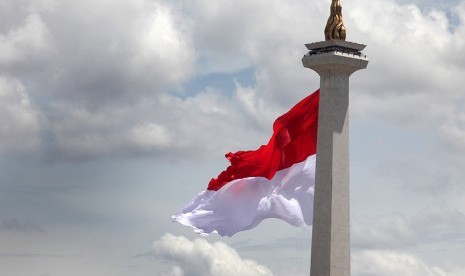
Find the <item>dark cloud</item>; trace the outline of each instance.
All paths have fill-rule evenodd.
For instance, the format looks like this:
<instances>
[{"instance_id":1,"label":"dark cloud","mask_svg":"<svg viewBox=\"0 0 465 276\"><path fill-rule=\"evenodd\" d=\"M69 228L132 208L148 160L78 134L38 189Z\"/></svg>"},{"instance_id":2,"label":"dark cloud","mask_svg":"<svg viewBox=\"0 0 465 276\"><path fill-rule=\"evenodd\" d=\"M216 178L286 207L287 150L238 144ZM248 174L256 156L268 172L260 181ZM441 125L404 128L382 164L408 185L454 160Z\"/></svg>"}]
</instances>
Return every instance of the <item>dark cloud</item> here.
<instances>
[{"instance_id":1,"label":"dark cloud","mask_svg":"<svg viewBox=\"0 0 465 276\"><path fill-rule=\"evenodd\" d=\"M44 230L40 227L36 225L29 223L23 222L16 218L12 219L5 219L1 220L0 225L0 232L4 231L11 232L21 232L25 233L30 232L43 232Z\"/></svg>"}]
</instances>

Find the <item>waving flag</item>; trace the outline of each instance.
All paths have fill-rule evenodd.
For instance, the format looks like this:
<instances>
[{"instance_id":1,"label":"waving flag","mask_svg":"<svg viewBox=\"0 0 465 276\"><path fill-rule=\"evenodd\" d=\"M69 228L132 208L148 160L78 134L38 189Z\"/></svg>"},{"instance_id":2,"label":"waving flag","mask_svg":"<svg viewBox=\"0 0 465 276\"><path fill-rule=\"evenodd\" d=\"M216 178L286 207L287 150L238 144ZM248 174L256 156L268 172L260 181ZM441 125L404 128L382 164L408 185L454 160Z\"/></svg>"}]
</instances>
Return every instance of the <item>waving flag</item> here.
<instances>
[{"instance_id":1,"label":"waving flag","mask_svg":"<svg viewBox=\"0 0 465 276\"><path fill-rule=\"evenodd\" d=\"M206 190L198 194L191 202L172 217L173 221L192 227L198 234L207 235L215 232L222 236L231 236L238 232L253 228L266 218L276 218L281 219L295 226L312 225L313 201L315 174L315 163L318 117L319 89L301 101L285 114L276 119L273 125L273 134L268 143L253 151L242 151L226 154L226 158L230 161L231 165L216 178L211 180Z\"/></svg>"}]
</instances>

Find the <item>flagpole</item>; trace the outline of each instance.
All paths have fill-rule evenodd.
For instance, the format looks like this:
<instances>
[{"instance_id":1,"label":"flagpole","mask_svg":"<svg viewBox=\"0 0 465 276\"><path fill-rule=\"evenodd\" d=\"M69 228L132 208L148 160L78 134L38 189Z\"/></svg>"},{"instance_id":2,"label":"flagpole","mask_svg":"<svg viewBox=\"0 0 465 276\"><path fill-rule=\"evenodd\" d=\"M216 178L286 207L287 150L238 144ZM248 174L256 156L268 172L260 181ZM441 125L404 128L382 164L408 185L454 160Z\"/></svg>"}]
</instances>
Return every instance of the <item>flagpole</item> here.
<instances>
[{"instance_id":1,"label":"flagpole","mask_svg":"<svg viewBox=\"0 0 465 276\"><path fill-rule=\"evenodd\" d=\"M312 240L311 268L310 276L350 276L350 212L349 167L349 78L354 72L367 67L369 61L361 52L366 45L345 41L346 36L340 0L333 0L331 5L330 14L325 30L325 41L307 44L306 46L309 51L302 59L304 67L312 69L320 75L320 94L316 170Z\"/></svg>"}]
</instances>

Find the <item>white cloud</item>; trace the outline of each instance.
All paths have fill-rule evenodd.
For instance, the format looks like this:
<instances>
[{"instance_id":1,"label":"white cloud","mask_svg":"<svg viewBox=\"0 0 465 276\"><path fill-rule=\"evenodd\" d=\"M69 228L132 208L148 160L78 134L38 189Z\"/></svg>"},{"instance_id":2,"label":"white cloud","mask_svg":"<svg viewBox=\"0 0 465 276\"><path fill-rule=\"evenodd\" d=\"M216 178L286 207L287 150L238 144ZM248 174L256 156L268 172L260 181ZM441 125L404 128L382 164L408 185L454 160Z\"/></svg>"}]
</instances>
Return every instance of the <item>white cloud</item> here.
<instances>
[{"instance_id":1,"label":"white cloud","mask_svg":"<svg viewBox=\"0 0 465 276\"><path fill-rule=\"evenodd\" d=\"M19 62L24 62L40 54L49 47L49 37L48 39L49 32L40 15L36 13L31 13L24 20L23 25L11 30L5 34L0 33L0 66L10 65Z\"/></svg>"},{"instance_id":2,"label":"white cloud","mask_svg":"<svg viewBox=\"0 0 465 276\"><path fill-rule=\"evenodd\" d=\"M446 202L440 203L429 204L413 215L409 216L401 214L384 215L375 217L371 216L360 216L353 218L352 223L351 238L355 247L361 249L410 249L416 246L424 246L431 245L440 241L452 244L459 242L464 238L465 226L465 214L458 209L450 207Z\"/></svg>"},{"instance_id":3,"label":"white cloud","mask_svg":"<svg viewBox=\"0 0 465 276\"><path fill-rule=\"evenodd\" d=\"M8 25L4 33L0 33L0 70L8 72L18 84L26 83L29 96L41 102L35 106L35 113L43 119L44 134L43 138L47 157L57 159L84 160L116 154L153 154L166 149L177 148L170 142L173 138L172 134L171 115L176 110L168 110L158 99L164 95L168 95L192 74L193 65L196 59L195 48L192 44L190 20L183 17L181 9L174 4L161 1L154 2L141 0L131 2L121 1L69 1L65 4L50 0L34 1L24 1L7 4L8 9L12 11L18 24ZM24 124L15 124L15 120L30 118L28 110L13 120L9 120L15 128L22 129ZM13 136L29 137L40 138L35 135L10 131ZM22 93L26 98L21 108L25 111L30 107L28 95ZM1 143L13 150L18 150L5 138ZM26 150L33 148L26 145L20 148ZM12 112L14 105L3 112ZM35 129L30 122L31 134ZM4 123L2 135L6 132ZM23 85L18 91L26 89ZM47 58L35 59L39 56Z\"/></svg>"},{"instance_id":4,"label":"white cloud","mask_svg":"<svg viewBox=\"0 0 465 276\"><path fill-rule=\"evenodd\" d=\"M0 76L0 152L11 152L35 150L39 145L39 133L40 129L39 122L39 116L32 105L24 87L20 81L11 78Z\"/></svg>"},{"instance_id":5,"label":"white cloud","mask_svg":"<svg viewBox=\"0 0 465 276\"><path fill-rule=\"evenodd\" d=\"M194 153L214 151L222 153L245 144L250 144L251 147L258 147L256 139L262 129L257 129L248 121L250 117L243 117L243 106L214 90L208 89L206 91L185 99L167 95L162 96L160 101L147 100L130 106L121 105L92 110L85 107L58 103L50 105L46 111L47 125L52 138L48 144L48 157L54 159L85 160L104 156L133 154L158 156L171 152L171 156L178 152L184 156ZM268 136L272 131L270 123L266 130ZM238 130L248 135L237 135ZM262 139L262 143L267 142Z\"/></svg>"},{"instance_id":6,"label":"white cloud","mask_svg":"<svg viewBox=\"0 0 465 276\"><path fill-rule=\"evenodd\" d=\"M219 139L210 133L213 123L225 124L229 127L251 129L263 136L274 118L306 94L318 87L317 75L301 66L300 59L306 50L302 44L323 38L321 14L327 14L327 3L320 2L309 5L307 1L235 1L223 0L212 3L208 1L171 2L138 0L130 3L123 1L71 1L64 5L52 0L24 1L17 3L28 8L17 14L19 23L11 25L2 34L0 60L19 82L28 83L28 93L35 97L46 98L48 102L40 108L55 139L46 141L53 153L69 156L79 152L94 152L88 158L103 156L115 150L121 152L142 152L146 148L169 150L176 150L167 139L182 141L185 147L198 148L200 143L187 141L186 136L200 141ZM453 28L444 11L430 10L424 11L413 5L401 5L393 1L380 0L371 2L357 1L347 5L346 17L349 39L368 43L367 53L371 61L362 78L357 78L352 108L357 118L368 114L396 125L414 126L422 131L437 130L434 136L454 151L463 149L463 122L455 115L461 111L461 79L465 77L464 63L460 54L465 42L462 35L465 29L462 22ZM243 84L237 81L234 91L213 90L203 86L200 93L184 86L187 81L211 74L234 73L249 67L253 68L252 83ZM161 129L151 144L136 138L142 127L151 125ZM46 50L47 58L37 62L32 73L27 59ZM207 118L206 106L211 110L228 110L220 118ZM27 62L23 68L12 70L11 63L20 61ZM172 97L173 91L182 91L183 98ZM79 113L86 114L85 122L79 123ZM186 110L194 101L199 109ZM456 9L459 17L464 5L458 5ZM97 128L91 126L93 120L100 121ZM121 133L122 138L115 141L115 133ZM181 114L189 116L190 126ZM115 113L121 113L125 113L111 119Z\"/></svg>"},{"instance_id":7,"label":"white cloud","mask_svg":"<svg viewBox=\"0 0 465 276\"><path fill-rule=\"evenodd\" d=\"M132 133L132 140L134 140L135 144L141 145L144 148L161 148L170 146L173 142L173 139L168 130L164 126L156 124L150 123L140 124L133 128Z\"/></svg>"},{"instance_id":8,"label":"white cloud","mask_svg":"<svg viewBox=\"0 0 465 276\"><path fill-rule=\"evenodd\" d=\"M446 147L454 149L460 155L464 147L463 140L456 139L462 136L463 124L455 118L462 113L464 101L461 95L462 87L461 80L465 78L465 64L460 53L465 45L463 37L464 21L460 12L464 5L458 5L455 12L461 18L457 26L453 25L445 10L428 9L424 11L412 4L401 5L393 1L384 0L355 3L348 16L348 24L352 24L356 36L364 39L368 45L367 52L371 61L368 69L356 84L361 90L353 94L352 109L357 116L373 116L397 126L404 126L417 129L417 131L426 132L440 142Z\"/></svg>"},{"instance_id":9,"label":"white cloud","mask_svg":"<svg viewBox=\"0 0 465 276\"><path fill-rule=\"evenodd\" d=\"M417 243L418 235L411 226L409 220L405 216L398 214L375 218L361 217L353 220L351 237L355 247L366 248L403 248L412 246Z\"/></svg>"},{"instance_id":10,"label":"white cloud","mask_svg":"<svg viewBox=\"0 0 465 276\"><path fill-rule=\"evenodd\" d=\"M448 236L459 235L461 239L465 230L465 217L464 213L457 209L449 207L445 202L437 204L432 204L427 206L418 213L412 217L412 227L418 231L425 238L433 241L446 240ZM454 242L453 238L451 242Z\"/></svg>"},{"instance_id":11,"label":"white cloud","mask_svg":"<svg viewBox=\"0 0 465 276\"><path fill-rule=\"evenodd\" d=\"M45 77L50 79L50 83L37 82L38 88L45 87L45 91L34 91L38 93L44 93L50 101L43 110L51 138L47 142L48 155L54 158L81 159L95 158L112 154L155 154L182 149L186 152L229 146L239 144L238 139L249 141L268 123L266 130L270 132L273 115L265 100L249 117L242 116L244 110L254 110L254 102L243 101L242 85L237 84L237 95L225 96L223 91L205 87L202 92L181 98L169 95L191 76L200 46L192 43L202 38L195 36L193 27L202 29L202 9L193 9L191 17L186 17L182 7L160 1L150 3L140 0L129 7L122 3L116 5L107 1L99 2L97 6L88 11L90 3L85 1L55 8L55 13L47 14L47 22L53 23L63 19L66 24L50 24L50 30L55 40L54 56L49 59L51 71L45 71ZM234 40L234 47L248 41L257 42L251 35L244 39ZM224 22L216 16L218 23L211 22L203 27L223 26ZM248 132L248 137L234 135L238 129ZM228 13L226 6L218 5L220 14ZM241 32L248 30L230 24L229 27ZM251 117L263 127L257 130L256 123L249 123ZM249 96L256 99L255 89L251 87ZM80 32L70 37L70 31L78 28ZM241 11L247 10L241 3L237 8ZM253 21L253 13L249 13L249 19ZM246 52L240 51L233 59ZM191 94L187 86L185 94ZM263 1L259 7L266 7ZM125 16L120 16L123 9ZM88 14L81 16L86 10ZM253 55L248 51L247 56Z\"/></svg>"},{"instance_id":12,"label":"white cloud","mask_svg":"<svg viewBox=\"0 0 465 276\"><path fill-rule=\"evenodd\" d=\"M194 46L191 41L191 26L189 26L189 20L184 20L173 8L166 5L158 4L150 8L153 10L146 18L141 19L141 30L139 36L136 37L137 43L136 54L134 58L133 71L132 73L136 75L160 76L164 76L164 81L177 85L188 78L191 75L196 57Z\"/></svg>"},{"instance_id":13,"label":"white cloud","mask_svg":"<svg viewBox=\"0 0 465 276\"><path fill-rule=\"evenodd\" d=\"M32 0L34 1L29 0L27 11L31 13L35 13L52 12L58 7L58 1L56 0Z\"/></svg>"},{"instance_id":14,"label":"white cloud","mask_svg":"<svg viewBox=\"0 0 465 276\"><path fill-rule=\"evenodd\" d=\"M414 255L403 252L370 250L372 251L361 251L354 254L352 262L352 273L356 276L396 276L400 275L417 276L443 276L450 275L442 269L438 267L429 265Z\"/></svg>"},{"instance_id":15,"label":"white cloud","mask_svg":"<svg viewBox=\"0 0 465 276\"><path fill-rule=\"evenodd\" d=\"M378 169L378 174L384 177L388 177L392 179L401 179L403 187L417 193L426 193L434 195L443 194L452 191L460 186L463 173L455 166L442 166L438 165L438 160L442 159L448 163L455 164L454 159L442 153L438 153L437 150L431 151L426 148L423 152L405 153L391 157L385 157L385 161Z\"/></svg>"},{"instance_id":16,"label":"white cloud","mask_svg":"<svg viewBox=\"0 0 465 276\"><path fill-rule=\"evenodd\" d=\"M245 276L268 275L272 275L271 271L264 266L258 264L252 260L242 259L235 250L231 248L227 245L221 242L217 242L212 244L203 239L197 239L193 242L181 236L178 237L171 234L165 234L162 238L155 242L155 254L160 257L172 262L174 266L170 275L211 276L232 276L241 275Z\"/></svg>"},{"instance_id":17,"label":"white cloud","mask_svg":"<svg viewBox=\"0 0 465 276\"><path fill-rule=\"evenodd\" d=\"M440 140L445 146L448 151L454 153L454 152L465 153L465 110L454 110L453 114L448 122L440 126L438 135Z\"/></svg>"},{"instance_id":18,"label":"white cloud","mask_svg":"<svg viewBox=\"0 0 465 276\"><path fill-rule=\"evenodd\" d=\"M214 73L233 72L251 66L255 68L256 84L251 88L256 88L256 93L270 108L287 106L294 103L306 93L311 92L317 88L318 83L311 84L308 80L308 76L315 74L302 67L301 60L306 50L304 44L323 37L322 31L314 27L322 23L318 21L320 12L327 10L327 5L322 2L316 2L309 6L307 1L293 1L292 3L280 0L270 1L234 1L224 0L213 3L206 1L195 1L192 7L196 24L194 30L194 38L202 59L206 59L207 63L200 63L199 70L203 73Z\"/></svg>"},{"instance_id":19,"label":"white cloud","mask_svg":"<svg viewBox=\"0 0 465 276\"><path fill-rule=\"evenodd\" d=\"M167 157L193 155L194 162L211 152L218 156L228 150L253 148L266 141L274 118L319 85L316 74L302 67L300 59L306 50L302 44L322 39L329 1L240 0L196 1L101 0L95 1L12 0L0 2L0 152L34 150L43 142L49 156L68 160L149 154L158 158L167 175L173 171L165 162ZM463 85L465 61L465 1L451 11L457 21L450 22L450 12L399 5L410 1L377 0L367 1L354 0L343 4L349 40L368 44L366 51L371 61L367 70L357 73L352 79L352 120L373 119L379 127L390 123L392 133L386 139L396 141L386 156L375 147L367 162L385 165L379 173L385 177L398 178L407 185L387 187L385 198L414 191L408 204L421 208L430 197L450 199L449 187L463 187L464 117ZM438 250L437 241L448 248L459 241L454 237L463 231L463 199L461 209L434 205L416 214L398 214L375 218L360 218L354 228L354 242L361 248L373 248L414 250L425 243L429 252ZM100 244L97 235L84 235L84 240L90 236L96 238L79 250L68 251L70 233L55 243L60 249L40 250L48 246L42 237L9 241L12 252L51 255L55 252L83 256L84 260L66 260L42 259L34 266L25 266L22 259L16 260L11 274L27 275L37 271L43 274L116 275L130 254L114 259L110 255L123 249L115 246L107 250L88 248ZM388 251L367 251L366 255L354 255L359 264L353 267L363 275L407 275L442 275L465 275L459 268L435 268L434 263L408 253ZM24 183L38 175L47 185L32 190L46 194L60 184L76 191L78 185L105 182L112 183L112 177L105 178L97 161L94 172L69 184L69 176L79 174L73 165L67 171L39 168ZM225 254L236 263L247 263L229 248L201 241L192 242L171 236L183 246L189 245L211 259L203 260L202 267L213 268L216 260L209 250ZM157 243L172 264L164 273L168 275L187 275L198 267L185 265L197 256L160 245L167 237ZM89 217L70 205L67 215L53 221L59 227L68 223L82 231L79 221ZM169 216L170 207L153 208L157 222ZM31 199L29 206L37 206L37 213L44 214L57 205L41 205ZM377 129L367 129L367 134L360 143L384 133ZM381 197L388 203L389 212L404 205ZM159 183L163 177L147 175L142 181ZM245 82L234 79L246 68L249 73ZM444 254L444 259L454 255L458 260L463 249ZM362 208L379 210L384 207L377 203ZM377 183L369 179L361 184L362 189ZM19 212L12 203L9 207L22 215L28 213L26 207ZM15 222L7 221L2 228L18 227ZM119 274L131 275L136 264ZM120 238L117 230L108 236ZM396 156L384 164L382 158ZM2 267L12 262L3 258ZM182 194L186 191L173 190L173 194ZM222 86L225 79L232 88ZM123 216L112 211L110 217ZM286 252L281 260L290 260ZM406 132L415 134L406 139ZM68 197L77 197L72 190ZM28 190L21 186L18 193ZM8 187L4 196L10 196ZM102 203L96 195L95 202Z\"/></svg>"},{"instance_id":20,"label":"white cloud","mask_svg":"<svg viewBox=\"0 0 465 276\"><path fill-rule=\"evenodd\" d=\"M301 66L300 59L305 52L304 43L322 39L321 14L326 14L328 7L323 2L310 5L305 1L286 2L281 0L269 1L209 1L175 2L138 0L130 3L122 1L87 1L71 2L66 5L44 0L33 5L29 3L22 27L13 26L5 34L8 51L21 51L6 55L2 60L19 60L29 53L47 48L47 58L33 68L42 68L31 73L25 69L14 72L15 77L28 85L28 92L35 97L46 97L49 102L40 108L55 139L46 141L52 154L72 157L80 152L80 158L92 158L106 155L110 152L142 152L149 148L153 153L178 149L167 140L182 142L184 147L199 149L198 141L220 140L210 132L213 125L229 133L228 128L254 129L255 134L265 136L273 119L306 94L318 87L317 75ZM403 6L391 1L380 0L367 3L352 3L346 16L349 38L368 43L367 53L371 59L370 68L356 82L359 91L354 94L352 109L357 117L368 114L397 125L414 126L421 130L438 130L435 136L454 149L461 149L465 147L459 138L463 136L463 125L451 110L461 111L460 88L465 70L458 54L465 44L461 35L464 28L461 22L453 33L445 12L430 10L425 14L414 5ZM200 93L185 85L187 81L211 74L233 73L252 66L254 77L251 83L243 84L238 80L233 92L202 87ZM157 137L150 142L140 140L142 126L157 126ZM33 51L11 46L13 42L23 45L36 45ZM213 110L223 110L220 118L210 118ZM182 91L183 98L172 96L174 91ZM373 31L372 25L384 31ZM419 107L412 113L412 105ZM186 110L194 104L194 110Z\"/></svg>"},{"instance_id":21,"label":"white cloud","mask_svg":"<svg viewBox=\"0 0 465 276\"><path fill-rule=\"evenodd\" d=\"M162 272L161 276L184 276L184 272L183 271L180 267L176 266L174 266L173 268L172 266L172 271L168 272L169 273L163 272Z\"/></svg>"}]
</instances>

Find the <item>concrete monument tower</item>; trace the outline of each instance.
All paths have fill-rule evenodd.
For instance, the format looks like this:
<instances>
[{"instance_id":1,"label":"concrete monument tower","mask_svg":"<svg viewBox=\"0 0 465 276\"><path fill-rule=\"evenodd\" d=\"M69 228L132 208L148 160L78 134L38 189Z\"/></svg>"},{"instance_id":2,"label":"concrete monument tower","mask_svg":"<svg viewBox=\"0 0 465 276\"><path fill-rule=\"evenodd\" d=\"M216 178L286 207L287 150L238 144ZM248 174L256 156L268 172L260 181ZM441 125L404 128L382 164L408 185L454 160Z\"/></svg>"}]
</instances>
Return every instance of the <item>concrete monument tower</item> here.
<instances>
[{"instance_id":1,"label":"concrete monument tower","mask_svg":"<svg viewBox=\"0 0 465 276\"><path fill-rule=\"evenodd\" d=\"M368 61L361 52L366 46L359 44L345 41L346 33L343 21L340 0L332 0L331 13L325 31L326 41L313 43L306 45L309 51L302 60L304 66L317 72L320 76L320 95L316 171L313 227L312 242L311 276L350 276L350 209L349 186L349 118L348 108L349 104L349 76L356 71L367 67Z\"/></svg>"}]
</instances>

